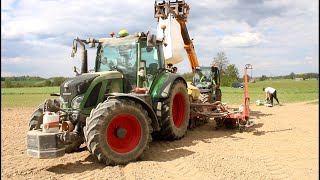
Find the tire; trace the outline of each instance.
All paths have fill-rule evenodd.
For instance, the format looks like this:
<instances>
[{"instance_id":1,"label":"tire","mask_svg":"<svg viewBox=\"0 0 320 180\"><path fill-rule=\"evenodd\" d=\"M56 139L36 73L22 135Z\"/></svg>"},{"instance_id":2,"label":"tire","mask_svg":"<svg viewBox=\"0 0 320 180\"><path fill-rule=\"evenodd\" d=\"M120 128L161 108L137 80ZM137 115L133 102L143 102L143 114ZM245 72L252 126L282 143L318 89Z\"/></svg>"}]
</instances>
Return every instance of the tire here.
<instances>
[{"instance_id":1,"label":"tire","mask_svg":"<svg viewBox=\"0 0 320 180\"><path fill-rule=\"evenodd\" d=\"M36 110L35 110L31 116L31 118L29 122L29 131L35 129L40 129L40 126L43 122L43 109L44 103L40 104Z\"/></svg>"},{"instance_id":2,"label":"tire","mask_svg":"<svg viewBox=\"0 0 320 180\"><path fill-rule=\"evenodd\" d=\"M143 151L148 147L148 143L152 141L151 132L152 134L151 120L148 116L147 112L141 105L129 100L111 99L99 104L96 108L92 110L90 115L86 120L86 126L84 127L84 131L87 148L97 160L108 165L123 165L129 163L129 162L138 160L142 155Z\"/></svg>"},{"instance_id":3,"label":"tire","mask_svg":"<svg viewBox=\"0 0 320 180\"><path fill-rule=\"evenodd\" d=\"M221 101L222 93L220 89L216 89L215 94L214 101L213 99L214 103L216 101Z\"/></svg>"},{"instance_id":4,"label":"tire","mask_svg":"<svg viewBox=\"0 0 320 180\"><path fill-rule=\"evenodd\" d=\"M226 128L228 129L232 129L236 128L236 121L234 119L230 118L226 118L224 122Z\"/></svg>"},{"instance_id":5,"label":"tire","mask_svg":"<svg viewBox=\"0 0 320 180\"><path fill-rule=\"evenodd\" d=\"M79 148L84 142L83 138L79 137L78 136L77 140L74 141L70 144L64 144L65 146L65 153L71 153L79 150Z\"/></svg>"},{"instance_id":6,"label":"tire","mask_svg":"<svg viewBox=\"0 0 320 180\"><path fill-rule=\"evenodd\" d=\"M162 121L161 130L157 133L156 137L160 139L169 140L174 140L182 138L185 134L187 130L189 124L190 110L190 102L186 87L183 82L178 80L174 82L171 88L169 97L162 102Z\"/></svg>"},{"instance_id":7,"label":"tire","mask_svg":"<svg viewBox=\"0 0 320 180\"><path fill-rule=\"evenodd\" d=\"M29 122L29 131L33 130L34 129L40 129L40 125L43 124L43 111L44 103L43 103L38 106L38 107L33 113ZM65 151L66 153L70 153L78 150L81 144L83 144L84 140L83 142L82 138L80 138L71 144L64 144L65 146Z\"/></svg>"}]
</instances>

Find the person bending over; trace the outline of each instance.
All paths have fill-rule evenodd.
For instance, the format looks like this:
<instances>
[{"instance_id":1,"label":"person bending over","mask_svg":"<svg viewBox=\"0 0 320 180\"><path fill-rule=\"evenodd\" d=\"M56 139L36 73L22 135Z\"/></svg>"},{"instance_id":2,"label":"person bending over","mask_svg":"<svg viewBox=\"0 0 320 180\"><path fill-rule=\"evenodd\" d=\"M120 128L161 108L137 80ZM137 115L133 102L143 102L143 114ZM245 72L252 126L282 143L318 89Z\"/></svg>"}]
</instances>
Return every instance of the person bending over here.
<instances>
[{"instance_id":1,"label":"person bending over","mask_svg":"<svg viewBox=\"0 0 320 180\"><path fill-rule=\"evenodd\" d=\"M271 101L271 105L273 106L273 98L275 98L278 104L279 105L280 105L279 101L277 97L277 90L274 88L270 87L266 87L266 88L261 89L266 92L266 100L270 99L269 100Z\"/></svg>"}]
</instances>

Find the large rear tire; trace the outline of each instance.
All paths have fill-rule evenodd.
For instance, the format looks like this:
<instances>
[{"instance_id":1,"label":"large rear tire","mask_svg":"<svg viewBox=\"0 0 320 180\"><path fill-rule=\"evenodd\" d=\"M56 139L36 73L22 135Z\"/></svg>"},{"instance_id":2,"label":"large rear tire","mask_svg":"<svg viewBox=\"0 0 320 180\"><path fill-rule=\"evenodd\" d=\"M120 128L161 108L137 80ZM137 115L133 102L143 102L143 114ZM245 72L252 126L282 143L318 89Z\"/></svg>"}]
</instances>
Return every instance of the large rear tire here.
<instances>
[{"instance_id":1,"label":"large rear tire","mask_svg":"<svg viewBox=\"0 0 320 180\"><path fill-rule=\"evenodd\" d=\"M151 120L148 116L147 112L141 105L129 100L111 99L99 104L96 108L92 110L90 115L86 120L86 125L84 130L87 147L93 156L100 161L108 165L113 165L126 164L132 161L135 161L141 157L143 152L148 147L148 143L152 141L151 132L152 134Z\"/></svg>"},{"instance_id":2,"label":"large rear tire","mask_svg":"<svg viewBox=\"0 0 320 180\"><path fill-rule=\"evenodd\" d=\"M173 140L182 138L185 134L187 130L189 124L190 110L190 103L188 93L184 82L178 80L174 82L171 88L169 97L162 102L162 121L161 130L156 134L157 138L162 139L169 140Z\"/></svg>"}]
</instances>

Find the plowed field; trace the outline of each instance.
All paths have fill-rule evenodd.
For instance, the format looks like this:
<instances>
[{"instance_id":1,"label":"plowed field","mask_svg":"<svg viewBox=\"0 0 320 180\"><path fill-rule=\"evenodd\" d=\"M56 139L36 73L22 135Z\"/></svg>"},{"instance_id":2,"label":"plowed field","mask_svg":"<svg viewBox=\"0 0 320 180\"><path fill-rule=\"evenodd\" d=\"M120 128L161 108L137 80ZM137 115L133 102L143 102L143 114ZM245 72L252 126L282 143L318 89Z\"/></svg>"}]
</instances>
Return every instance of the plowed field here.
<instances>
[{"instance_id":1,"label":"plowed field","mask_svg":"<svg viewBox=\"0 0 320 180\"><path fill-rule=\"evenodd\" d=\"M141 161L130 163L124 166L106 166L96 161L90 154L83 145L79 152L72 153L56 159L37 159L29 158L26 153L26 135L30 116L34 108L2 108L1 113L1 178L6 179L103 179L124 179L128 180L141 179L187 179L199 179L203 180L210 179L264 179L303 179L314 180L319 179L319 104L300 103L286 104L282 106L268 107L251 105L251 118L256 124L242 133L224 128L215 131L215 122L211 121L192 130L188 130L184 138L176 141L154 141L150 143L150 148L146 150Z\"/></svg>"}]
</instances>

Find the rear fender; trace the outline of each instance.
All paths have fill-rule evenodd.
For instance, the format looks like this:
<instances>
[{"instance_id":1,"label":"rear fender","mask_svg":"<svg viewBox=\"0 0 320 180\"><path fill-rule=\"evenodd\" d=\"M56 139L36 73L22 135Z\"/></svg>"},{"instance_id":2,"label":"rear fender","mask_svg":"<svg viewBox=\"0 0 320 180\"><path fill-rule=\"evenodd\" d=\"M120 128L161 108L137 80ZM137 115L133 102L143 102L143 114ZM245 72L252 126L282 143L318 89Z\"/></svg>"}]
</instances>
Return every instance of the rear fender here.
<instances>
[{"instance_id":1,"label":"rear fender","mask_svg":"<svg viewBox=\"0 0 320 180\"><path fill-rule=\"evenodd\" d=\"M174 81L179 80L183 81L187 89L187 83L183 77L177 74L171 73L165 73L161 75L160 76L160 77L156 79L151 88L150 89L150 94L152 98L156 101L157 101L160 99L166 98L169 97L170 93L171 87Z\"/></svg>"}]
</instances>

